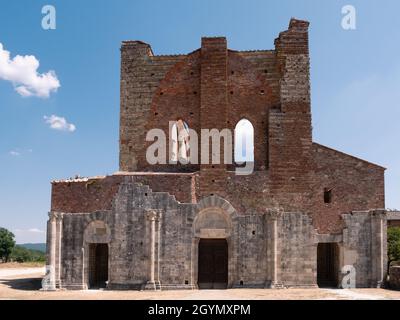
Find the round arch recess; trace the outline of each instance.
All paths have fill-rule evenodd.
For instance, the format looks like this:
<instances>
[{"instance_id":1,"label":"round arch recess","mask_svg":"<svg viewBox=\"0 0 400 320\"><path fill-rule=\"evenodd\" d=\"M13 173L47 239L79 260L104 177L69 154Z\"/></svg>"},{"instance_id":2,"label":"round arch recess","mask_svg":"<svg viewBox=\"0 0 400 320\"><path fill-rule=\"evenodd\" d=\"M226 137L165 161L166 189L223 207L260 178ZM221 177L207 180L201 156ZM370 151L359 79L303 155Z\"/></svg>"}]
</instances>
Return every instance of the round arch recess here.
<instances>
[{"instance_id":1,"label":"round arch recess","mask_svg":"<svg viewBox=\"0 0 400 320\"><path fill-rule=\"evenodd\" d=\"M87 243L108 243L110 242L111 234L110 228L108 226L104 221L100 220L94 220L90 222L89 222L85 228L84 233L84 242Z\"/></svg>"},{"instance_id":2,"label":"round arch recess","mask_svg":"<svg viewBox=\"0 0 400 320\"><path fill-rule=\"evenodd\" d=\"M191 283L196 287L198 287L199 275L199 245L201 240L212 240L226 241L227 245L227 281L226 285L228 288L233 286L235 281L236 268L235 257L235 240L232 234L234 221L237 214L236 211L228 201L218 196L210 196L202 199L197 205L197 211L193 222L192 253L191 263L192 275Z\"/></svg>"}]
</instances>

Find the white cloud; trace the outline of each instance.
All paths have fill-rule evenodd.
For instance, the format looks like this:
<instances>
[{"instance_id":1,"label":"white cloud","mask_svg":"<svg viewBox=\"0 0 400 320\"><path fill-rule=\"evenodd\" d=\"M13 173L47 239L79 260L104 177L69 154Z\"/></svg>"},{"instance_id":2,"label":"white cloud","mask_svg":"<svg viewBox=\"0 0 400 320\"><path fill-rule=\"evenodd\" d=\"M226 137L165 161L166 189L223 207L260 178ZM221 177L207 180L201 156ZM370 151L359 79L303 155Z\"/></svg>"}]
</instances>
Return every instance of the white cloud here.
<instances>
[{"instance_id":1,"label":"white cloud","mask_svg":"<svg viewBox=\"0 0 400 320\"><path fill-rule=\"evenodd\" d=\"M74 124L70 123L68 123L66 119L63 117L61 117L54 115L49 116L51 117L45 116L44 117L45 122L49 124L51 129L63 131L73 132L76 130L76 126Z\"/></svg>"},{"instance_id":2,"label":"white cloud","mask_svg":"<svg viewBox=\"0 0 400 320\"><path fill-rule=\"evenodd\" d=\"M43 233L45 232L41 230L36 228L31 228L27 230L28 232L35 233Z\"/></svg>"},{"instance_id":3,"label":"white cloud","mask_svg":"<svg viewBox=\"0 0 400 320\"><path fill-rule=\"evenodd\" d=\"M43 233L45 232L37 228L31 228L26 230L24 229L15 229L14 232L17 233Z\"/></svg>"},{"instance_id":4,"label":"white cloud","mask_svg":"<svg viewBox=\"0 0 400 320\"><path fill-rule=\"evenodd\" d=\"M20 156L21 156L28 153L32 153L34 151L31 149L25 149L15 148L7 153L10 155L15 157Z\"/></svg>"},{"instance_id":5,"label":"white cloud","mask_svg":"<svg viewBox=\"0 0 400 320\"><path fill-rule=\"evenodd\" d=\"M24 97L36 96L43 98L48 98L51 92L56 92L60 85L60 83L54 71L51 70L46 73L41 74L36 71L39 67L39 62L34 55L30 55L22 56L18 55L11 59L10 56L10 52L5 50L1 42L0 44L0 79L12 82L17 93Z\"/></svg>"},{"instance_id":6,"label":"white cloud","mask_svg":"<svg viewBox=\"0 0 400 320\"><path fill-rule=\"evenodd\" d=\"M20 152L15 150L12 150L8 153L13 156L18 156L22 154Z\"/></svg>"},{"instance_id":7,"label":"white cloud","mask_svg":"<svg viewBox=\"0 0 400 320\"><path fill-rule=\"evenodd\" d=\"M41 243L46 241L46 232L37 228L31 228L29 229L16 229L12 230L15 235L17 244L18 243Z\"/></svg>"}]
</instances>

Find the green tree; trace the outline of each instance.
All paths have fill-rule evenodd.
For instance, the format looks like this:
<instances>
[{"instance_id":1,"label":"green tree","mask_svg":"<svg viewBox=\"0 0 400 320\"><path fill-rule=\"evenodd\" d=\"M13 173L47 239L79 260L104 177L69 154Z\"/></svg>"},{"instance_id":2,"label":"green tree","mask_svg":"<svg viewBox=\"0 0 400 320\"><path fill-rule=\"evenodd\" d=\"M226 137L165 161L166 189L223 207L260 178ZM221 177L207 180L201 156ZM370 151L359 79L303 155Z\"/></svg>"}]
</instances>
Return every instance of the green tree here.
<instances>
[{"instance_id":1,"label":"green tree","mask_svg":"<svg viewBox=\"0 0 400 320\"><path fill-rule=\"evenodd\" d=\"M20 246L16 245L12 251L11 255L10 256L10 260L21 263L24 262L44 262L46 257L45 258L45 253L35 250L28 249Z\"/></svg>"},{"instance_id":2,"label":"green tree","mask_svg":"<svg viewBox=\"0 0 400 320\"><path fill-rule=\"evenodd\" d=\"M388 228L387 236L388 248L388 270L391 264L391 263L396 261L400 261L400 227L392 227Z\"/></svg>"},{"instance_id":3,"label":"green tree","mask_svg":"<svg viewBox=\"0 0 400 320\"><path fill-rule=\"evenodd\" d=\"M0 228L0 258L2 262L8 262L9 260L10 255L15 245L14 234L8 230L4 228Z\"/></svg>"},{"instance_id":4,"label":"green tree","mask_svg":"<svg viewBox=\"0 0 400 320\"><path fill-rule=\"evenodd\" d=\"M17 246L14 247L10 256L10 260L19 263L26 262L30 261L30 254L28 250L24 248L17 245Z\"/></svg>"}]
</instances>

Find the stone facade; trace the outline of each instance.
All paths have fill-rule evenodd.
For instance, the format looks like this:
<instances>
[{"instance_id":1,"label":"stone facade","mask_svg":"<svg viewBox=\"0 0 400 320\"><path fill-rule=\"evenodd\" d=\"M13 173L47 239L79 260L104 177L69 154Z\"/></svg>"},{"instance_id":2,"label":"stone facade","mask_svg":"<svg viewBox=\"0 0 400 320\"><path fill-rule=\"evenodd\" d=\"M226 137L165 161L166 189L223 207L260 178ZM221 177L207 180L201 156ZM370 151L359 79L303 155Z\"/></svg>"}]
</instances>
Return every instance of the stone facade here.
<instances>
[{"instance_id":1,"label":"stone facade","mask_svg":"<svg viewBox=\"0 0 400 320\"><path fill-rule=\"evenodd\" d=\"M222 240L226 244L226 287L280 288L302 286L317 287L320 278L333 277L335 286L341 286L348 272L354 275L353 282L357 287L372 287L381 285L386 264L386 219L384 197L384 168L321 145L312 140L308 37L308 22L292 19L288 28L275 41L275 50L243 51L228 50L226 38L202 38L200 49L186 55L155 56L149 45L140 41L124 41L121 48L120 171L110 176L53 181L51 210L48 225L48 261L51 266L48 282L50 288L85 289L92 286L91 281L106 271L106 288L123 289L191 289L199 287L199 269L203 267L203 254L212 256L210 270L225 268L217 253L199 252L202 240ZM169 133L169 121L184 120L190 128L198 132L202 129L234 129L239 120L246 118L252 123L254 130L254 172L249 175L237 175L233 164L148 164L145 153L151 142L145 140L147 132L156 127ZM320 244L333 245L327 252ZM100 262L105 257L106 264L100 268Z\"/></svg>"}]
</instances>

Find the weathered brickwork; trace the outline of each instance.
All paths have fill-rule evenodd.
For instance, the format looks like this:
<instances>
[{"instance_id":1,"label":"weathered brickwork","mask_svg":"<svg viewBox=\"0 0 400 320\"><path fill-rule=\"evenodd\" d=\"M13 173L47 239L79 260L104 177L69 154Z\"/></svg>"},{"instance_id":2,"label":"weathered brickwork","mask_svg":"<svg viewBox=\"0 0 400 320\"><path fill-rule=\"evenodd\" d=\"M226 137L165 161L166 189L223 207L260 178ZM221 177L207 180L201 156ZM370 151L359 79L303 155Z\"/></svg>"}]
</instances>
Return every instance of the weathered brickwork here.
<instances>
[{"instance_id":1,"label":"weathered brickwork","mask_svg":"<svg viewBox=\"0 0 400 320\"><path fill-rule=\"evenodd\" d=\"M140 174L131 173L129 174L125 173L123 174L115 174L111 176L86 179L57 182L53 182L51 204L51 210L54 211L75 213L84 212L91 212L110 209L112 205L112 200L115 196L119 185L126 175L131 176L134 181L149 186L154 192L168 192L176 197L177 201L190 203L196 201L195 186L195 174L154 173Z\"/></svg>"},{"instance_id":2,"label":"weathered brickwork","mask_svg":"<svg viewBox=\"0 0 400 320\"><path fill-rule=\"evenodd\" d=\"M396 211L390 210L387 213L387 223L388 227L400 227L400 211Z\"/></svg>"},{"instance_id":3,"label":"weathered brickwork","mask_svg":"<svg viewBox=\"0 0 400 320\"><path fill-rule=\"evenodd\" d=\"M128 41L122 43L121 52L121 87L120 130L120 167L122 171L135 171L143 169L143 163L145 160L144 144L146 135L146 126L150 117L150 111L152 103L152 98L159 86L161 81L172 67L181 60L185 59L185 55L169 56L154 56L149 45L140 41Z\"/></svg>"},{"instance_id":4,"label":"weathered brickwork","mask_svg":"<svg viewBox=\"0 0 400 320\"><path fill-rule=\"evenodd\" d=\"M384 168L313 142L312 138L308 33L309 22L292 19L287 30L279 34L273 50L243 51L230 50L224 37L202 38L200 49L183 55L155 56L149 45L140 41L125 41L121 45L120 171L110 176L57 181L53 181L50 218L48 224L48 261L55 268L49 282L60 288L84 289L92 286L100 267L107 275L107 287L118 289L198 289L203 259L217 259L205 264L224 270L226 257L226 280L210 280L213 286L275 288L302 286L309 287L320 285L319 279L334 269L335 286L343 286L344 276L350 267L355 269L355 285L359 287L379 286L384 278L386 259L386 221L384 191ZM172 141L169 136L169 121L182 120L200 135L200 129L233 129L241 119L248 119L254 127L254 172L249 175L236 175L235 164L149 164L146 159L146 150L154 142L145 140L150 129L160 128L166 133L168 148ZM206 240L219 242L220 248L226 245L226 251L200 252L200 244ZM337 248L332 258L327 252L318 250L319 244L333 244ZM336 267L321 271L321 265L333 259ZM92 262L103 259L105 254L108 260L101 267ZM200 152L203 141L199 141L198 159L202 158ZM210 271L208 276L217 278L217 272ZM97 244L109 249L101 252ZM222 161L224 151L221 147L220 154Z\"/></svg>"},{"instance_id":5,"label":"weathered brickwork","mask_svg":"<svg viewBox=\"0 0 400 320\"><path fill-rule=\"evenodd\" d=\"M312 208L314 224L318 229L320 233L340 233L343 227L343 221L339 213L348 213L352 211L361 211L372 209L384 208L384 168L372 164L318 144L314 143L313 146L314 153L315 183ZM332 203L323 203L323 193L325 188L332 189Z\"/></svg>"}]
</instances>

